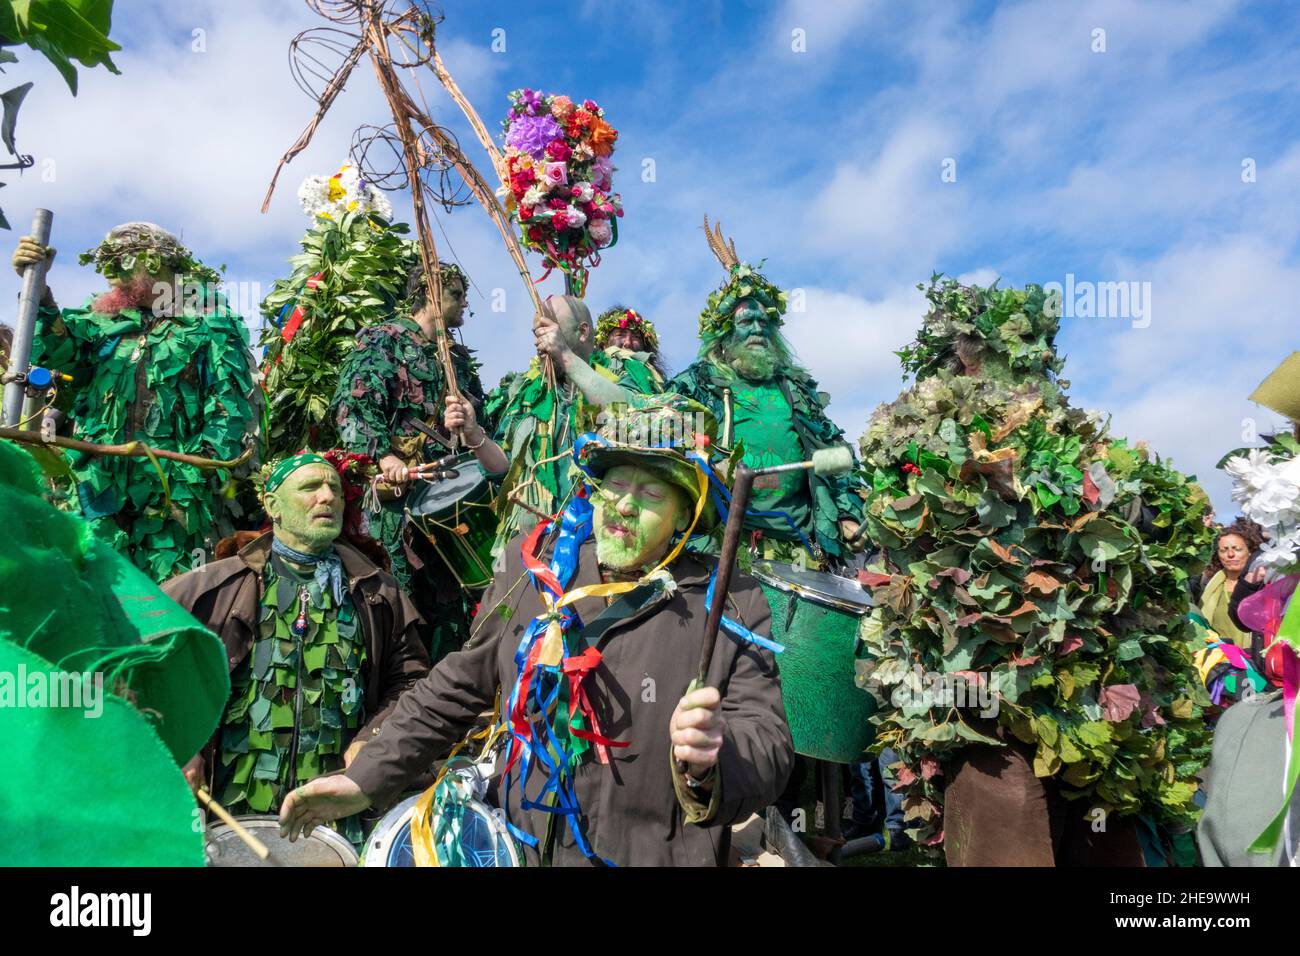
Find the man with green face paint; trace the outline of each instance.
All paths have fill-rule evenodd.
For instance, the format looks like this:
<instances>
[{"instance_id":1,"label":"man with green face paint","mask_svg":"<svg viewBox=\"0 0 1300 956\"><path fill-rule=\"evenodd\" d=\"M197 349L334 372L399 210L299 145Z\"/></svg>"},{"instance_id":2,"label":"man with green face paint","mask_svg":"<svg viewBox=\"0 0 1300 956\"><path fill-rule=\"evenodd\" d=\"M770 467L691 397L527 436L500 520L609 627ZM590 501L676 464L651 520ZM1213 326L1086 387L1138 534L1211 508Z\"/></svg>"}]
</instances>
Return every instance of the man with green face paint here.
<instances>
[{"instance_id":1,"label":"man with green face paint","mask_svg":"<svg viewBox=\"0 0 1300 956\"><path fill-rule=\"evenodd\" d=\"M499 756L492 796L515 831L528 865L721 865L727 861L731 826L774 800L788 774L793 754L774 659L765 638L771 615L760 588L747 575L737 574L725 601L732 628L719 637L702 687L692 689L700 654L714 560L681 551L683 535L715 524L703 468L683 452L696 446L696 433L713 438L714 421L704 408L675 396L661 396L631 413L603 415L599 432L581 436L575 444L574 461L595 488L570 506L558 532L540 529L506 548L507 564L484 596L470 644L440 663L400 701L382 736L362 752L344 774L315 780L286 800L280 819L291 840L321 823L391 801L432 758L455 744L499 693L512 748ZM674 448L632 436L666 433L663 428L640 428L648 416L659 425L675 415L680 422ZM513 760L527 739L534 755L545 749L562 770L553 776L532 756L526 772ZM519 584L525 573L546 576L548 567L563 597ZM549 608L572 608L562 616Z\"/></svg>"},{"instance_id":2,"label":"man with green face paint","mask_svg":"<svg viewBox=\"0 0 1300 956\"><path fill-rule=\"evenodd\" d=\"M255 428L253 366L245 324L217 290L220 275L197 260L173 235L152 223L136 222L115 226L100 245L79 257L107 279L110 289L77 308L59 310L48 287L43 291L31 361L69 374L73 380L58 395L58 405L73 418L76 439L101 444L118 444L138 440L152 447L223 461L238 459ZM71 455L80 512L97 534L158 582L195 564L195 551L211 555L217 540L234 532L239 508L227 493L235 476L225 469L206 470L178 461L78 454ZM12 259L20 274L30 264L55 253L23 236Z\"/></svg>"},{"instance_id":3,"label":"man with green face paint","mask_svg":"<svg viewBox=\"0 0 1300 956\"><path fill-rule=\"evenodd\" d=\"M230 668L231 692L219 732L184 769L193 786L205 781L218 800L232 813L275 813L294 786L346 767L365 743L375 738L398 697L428 671L428 657L418 636L419 616L394 579L340 539L345 498L337 470L321 455L305 451L267 467L262 501L273 528L237 554L167 582L163 589L224 639ZM363 838L360 820L352 817L338 829L358 846Z\"/></svg>"},{"instance_id":4,"label":"man with green face paint","mask_svg":"<svg viewBox=\"0 0 1300 956\"><path fill-rule=\"evenodd\" d=\"M824 412L829 399L805 369L798 367L780 330L787 305L787 296L749 264L738 260L733 243L724 243L720 232L708 233L710 246L727 272L727 282L710 296L700 319L700 350L696 361L665 386L707 406L722 423L718 449L726 453L739 444L745 464L753 468L810 460L816 450L846 444L842 430ZM844 559L855 546L852 542L862 518L862 480L854 474L824 477L808 470L758 478L755 484L745 528L759 535L762 556L783 561L792 560L801 549L809 565Z\"/></svg>"},{"instance_id":5,"label":"man with green face paint","mask_svg":"<svg viewBox=\"0 0 1300 956\"><path fill-rule=\"evenodd\" d=\"M629 353L622 360L596 346L596 326L584 301L568 295L547 297L542 314L533 321L538 356L524 373L507 375L488 398L484 413L497 422L496 437L511 463L502 487L506 498L517 496L524 504L506 511L499 527L495 553L500 554L514 534L530 532L536 523L535 511L551 514L568 499L578 477L569 455L587 409L632 401L635 397L659 391L662 382L648 365ZM556 387L551 389L542 370L541 357L549 357L556 372Z\"/></svg>"}]
</instances>

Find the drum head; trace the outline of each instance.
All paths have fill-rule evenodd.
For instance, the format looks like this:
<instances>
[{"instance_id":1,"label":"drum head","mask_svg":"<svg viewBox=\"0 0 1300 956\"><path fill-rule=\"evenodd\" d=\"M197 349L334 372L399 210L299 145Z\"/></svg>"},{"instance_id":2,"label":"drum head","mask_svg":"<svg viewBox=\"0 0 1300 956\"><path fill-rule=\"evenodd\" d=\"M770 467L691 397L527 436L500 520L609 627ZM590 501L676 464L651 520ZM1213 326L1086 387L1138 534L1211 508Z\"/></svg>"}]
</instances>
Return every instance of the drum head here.
<instances>
[{"instance_id":1,"label":"drum head","mask_svg":"<svg viewBox=\"0 0 1300 956\"><path fill-rule=\"evenodd\" d=\"M513 839L489 806L477 800L471 800L466 804L460 832L460 842L466 866L473 867L515 867L520 865ZM364 853L364 867L414 867L415 863L411 840L410 823L419 794L403 799L381 819L367 841Z\"/></svg>"},{"instance_id":2,"label":"drum head","mask_svg":"<svg viewBox=\"0 0 1300 956\"><path fill-rule=\"evenodd\" d=\"M416 803L420 797L418 793L402 800L383 816L368 838L363 853L363 867L415 867L410 838L410 821Z\"/></svg>"},{"instance_id":3,"label":"drum head","mask_svg":"<svg viewBox=\"0 0 1300 956\"><path fill-rule=\"evenodd\" d=\"M793 565L766 561L754 562L751 573L757 579L779 590L796 594L801 598L829 607L859 615L867 614L873 606L871 595L855 580L827 573L798 568Z\"/></svg>"},{"instance_id":4,"label":"drum head","mask_svg":"<svg viewBox=\"0 0 1300 956\"><path fill-rule=\"evenodd\" d=\"M458 472L456 477L430 481L420 481L405 499L407 512L415 517L430 515L436 516L466 499L471 499L476 491L488 483L474 455L459 456L449 468Z\"/></svg>"},{"instance_id":5,"label":"drum head","mask_svg":"<svg viewBox=\"0 0 1300 956\"><path fill-rule=\"evenodd\" d=\"M211 824L206 829L205 850L208 867L250 867L279 865L297 867L348 867L358 865L358 856L351 844L337 832L324 826L317 826L308 837L299 837L295 843L280 837L279 817L267 815L250 815L234 817L247 831L265 845L275 859L264 862L245 844L231 827L222 823Z\"/></svg>"}]
</instances>

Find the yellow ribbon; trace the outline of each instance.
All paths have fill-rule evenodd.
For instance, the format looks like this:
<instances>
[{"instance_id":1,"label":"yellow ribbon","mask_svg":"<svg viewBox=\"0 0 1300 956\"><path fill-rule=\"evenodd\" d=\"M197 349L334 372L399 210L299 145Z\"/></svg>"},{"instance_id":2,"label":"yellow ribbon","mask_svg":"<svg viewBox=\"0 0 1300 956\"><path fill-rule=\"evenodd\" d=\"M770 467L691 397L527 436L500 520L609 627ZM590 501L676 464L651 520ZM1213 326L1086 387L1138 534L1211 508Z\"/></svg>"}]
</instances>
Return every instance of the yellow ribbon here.
<instances>
[{"instance_id":1,"label":"yellow ribbon","mask_svg":"<svg viewBox=\"0 0 1300 956\"><path fill-rule=\"evenodd\" d=\"M536 619L549 622L544 642L557 641L560 655L551 666L557 666L562 658L563 647L558 610L586 597L609 597L626 593L650 581L678 557L702 515L708 499L709 481L707 474L697 466L698 495L690 524L666 557L652 570L633 582L620 581L590 585L565 593L557 602L545 588L540 592L548 610ZM439 866L433 838L433 802L436 789L446 772L451 759L470 742L487 737L485 752L506 729L506 721L500 718L499 698L489 728L462 740L450 753L434 784L423 793L414 808L410 825L411 841L415 866L420 867ZM557 649L543 644L542 657Z\"/></svg>"}]
</instances>

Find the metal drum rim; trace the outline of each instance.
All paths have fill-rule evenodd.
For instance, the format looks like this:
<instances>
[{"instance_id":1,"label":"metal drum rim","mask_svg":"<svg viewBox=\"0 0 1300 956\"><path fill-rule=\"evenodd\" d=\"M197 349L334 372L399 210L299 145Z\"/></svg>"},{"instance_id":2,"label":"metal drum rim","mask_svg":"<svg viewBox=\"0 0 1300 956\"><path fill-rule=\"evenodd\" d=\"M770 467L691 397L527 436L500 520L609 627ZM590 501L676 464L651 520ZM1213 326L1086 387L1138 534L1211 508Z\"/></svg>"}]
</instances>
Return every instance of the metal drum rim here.
<instances>
[{"instance_id":1,"label":"metal drum rim","mask_svg":"<svg viewBox=\"0 0 1300 956\"><path fill-rule=\"evenodd\" d=\"M356 850L348 840L336 831L326 826L321 825L316 827L306 839L323 843L340 854L343 868L356 867L359 862L359 856ZM266 814L248 814L233 817L238 823L255 836L258 830L274 828L278 834L280 825L278 816ZM213 837L227 833L233 834L233 828L222 822L205 825L204 839L205 853L208 844Z\"/></svg>"},{"instance_id":2,"label":"metal drum rim","mask_svg":"<svg viewBox=\"0 0 1300 956\"><path fill-rule=\"evenodd\" d=\"M869 594L864 590L863 594L869 603L863 605L859 605L814 591L779 577L769 571L765 573L761 567L774 568L779 562L764 561L755 563L750 570L750 574L759 581L785 593L794 594L800 598L819 605L863 617L872 610ZM794 565L784 565L790 568Z\"/></svg>"}]
</instances>

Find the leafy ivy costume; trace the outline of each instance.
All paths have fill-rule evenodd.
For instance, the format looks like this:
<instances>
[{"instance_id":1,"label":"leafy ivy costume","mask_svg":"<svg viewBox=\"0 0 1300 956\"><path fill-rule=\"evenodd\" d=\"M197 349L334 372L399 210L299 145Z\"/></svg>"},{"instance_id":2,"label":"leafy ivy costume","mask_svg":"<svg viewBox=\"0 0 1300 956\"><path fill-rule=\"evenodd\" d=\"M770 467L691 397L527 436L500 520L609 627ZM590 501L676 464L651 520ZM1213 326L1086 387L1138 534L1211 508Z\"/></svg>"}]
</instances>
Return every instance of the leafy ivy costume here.
<instances>
[{"instance_id":1,"label":"leafy ivy costume","mask_svg":"<svg viewBox=\"0 0 1300 956\"><path fill-rule=\"evenodd\" d=\"M751 467L808 460L817 449L846 444L843 432L824 412L829 398L806 371L787 362L772 382L757 384L737 376L721 358L721 343L732 333L735 308L745 299L757 302L766 313L776 336L786 309L786 295L749 264L737 260L733 244L722 244L720 228L717 235L710 234L710 244L727 271L727 281L710 295L699 321L701 345L697 360L667 383L666 390L683 395L707 406L721 424L720 449L723 453L740 446L745 464ZM748 517L744 526L771 541L770 554L783 560L809 545L814 560L845 555L839 527L840 519L861 520L860 478L852 474L825 478L808 471L779 477L774 487L756 486L749 511L768 514Z\"/></svg>"},{"instance_id":2,"label":"leafy ivy costume","mask_svg":"<svg viewBox=\"0 0 1300 956\"><path fill-rule=\"evenodd\" d=\"M412 319L398 316L362 331L342 366L331 408L341 447L351 453L368 455L377 462L390 452L408 461L429 461L447 455L447 449L423 435L416 424L429 424L442 431L445 384L435 345ZM369 533L381 542L390 555L394 577L417 604L426 622L431 655L435 660L465 643L475 602L435 555L427 555L417 532L408 528L398 502L369 515ZM451 349L459 390L474 406L480 423L488 434L492 429L491 410L484 407L485 397L472 351L457 343ZM425 566L417 575L407 548L418 549L417 560Z\"/></svg>"},{"instance_id":3,"label":"leafy ivy costume","mask_svg":"<svg viewBox=\"0 0 1300 956\"><path fill-rule=\"evenodd\" d=\"M41 308L31 361L69 373L74 379L60 398L75 422L75 438L106 445L139 440L150 446L221 460L238 459L244 448L244 437L254 431L252 361L244 322L206 280L179 297L172 316L154 314L149 308L125 309L113 316L94 312L91 299L80 309ZM195 564L195 550L211 554L217 540L234 532L240 508L226 492L231 476L226 470L205 471L190 465L161 458L159 463L167 488L150 460L70 453L82 513L96 531L158 582ZM135 264L101 257L100 270L133 269Z\"/></svg>"},{"instance_id":4,"label":"leafy ivy costume","mask_svg":"<svg viewBox=\"0 0 1300 956\"><path fill-rule=\"evenodd\" d=\"M497 424L495 438L510 460L510 467L501 487L502 502L517 492L530 506L549 515L555 513L568 496L579 474L570 454L576 436L584 431L590 404L572 383L560 381L557 392L549 387L538 359L534 359L525 372L508 374L486 399L485 414ZM588 363L594 370L636 395L656 394L661 378L635 353L620 349L592 351ZM513 535L531 530L537 519L525 509L503 504L503 517L499 528L495 553L499 555Z\"/></svg>"},{"instance_id":5,"label":"leafy ivy costume","mask_svg":"<svg viewBox=\"0 0 1300 956\"><path fill-rule=\"evenodd\" d=\"M342 588L340 599L312 575L298 572L274 554L265 572L260 635L251 652L231 676L231 697L222 722L221 750L216 783L222 804L233 813L278 813L284 794L319 775L343 769L343 754L363 720L363 669L366 665L365 643L347 588ZM364 838L358 816L342 820L337 828L358 847Z\"/></svg>"},{"instance_id":6,"label":"leafy ivy costume","mask_svg":"<svg viewBox=\"0 0 1300 956\"><path fill-rule=\"evenodd\" d=\"M318 215L302 240L302 253L290 259L294 271L288 278L278 280L260 307L269 324L262 333L264 380L270 418L266 438L269 459L286 455L304 447L332 447L336 439L336 425L329 411L337 383L337 371L351 354L358 333L391 318L406 285L406 276L416 258L415 244L403 237L409 228L403 223L391 224L379 215L356 210L336 219Z\"/></svg>"},{"instance_id":7,"label":"leafy ivy costume","mask_svg":"<svg viewBox=\"0 0 1300 956\"><path fill-rule=\"evenodd\" d=\"M877 712L877 748L892 747L901 758L905 816L917 838L933 842L941 833L943 790L953 760L966 748L1028 746L1034 773L1067 801L1075 818L1138 814L1183 831L1197 815L1192 800L1211 743L1202 710L1207 701L1191 656L1200 643L1188 617L1188 579L1208 558L1212 536L1202 520L1209 503L1198 486L1145 448L1111 436L1104 420L1069 406L1053 341L1059 324L1042 290L965 287L935 276L926 292L932 308L915 343L899 353L917 383L894 402L877 409L860 444L870 488L865 521L883 556L873 583L876 608L862 623L864 685L894 706ZM962 839L950 825L945 840Z\"/></svg>"}]
</instances>

